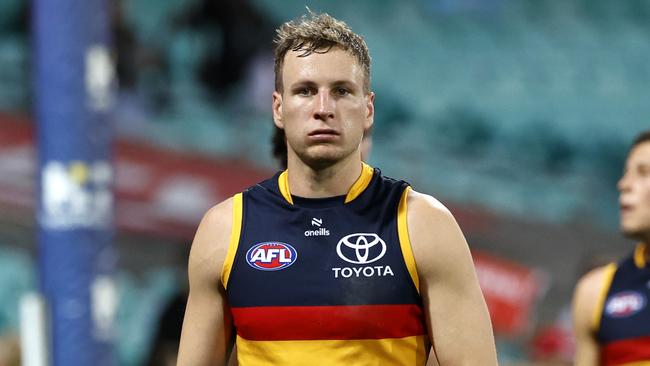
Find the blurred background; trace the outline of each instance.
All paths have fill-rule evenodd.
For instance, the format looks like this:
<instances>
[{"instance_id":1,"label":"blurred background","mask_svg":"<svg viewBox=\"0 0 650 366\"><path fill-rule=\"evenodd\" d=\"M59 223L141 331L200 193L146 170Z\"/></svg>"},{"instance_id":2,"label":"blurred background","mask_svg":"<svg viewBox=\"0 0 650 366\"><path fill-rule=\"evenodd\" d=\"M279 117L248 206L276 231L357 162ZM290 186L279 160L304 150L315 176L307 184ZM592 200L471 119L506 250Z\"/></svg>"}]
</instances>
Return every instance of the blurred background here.
<instances>
[{"instance_id":1,"label":"blurred background","mask_svg":"<svg viewBox=\"0 0 650 366\"><path fill-rule=\"evenodd\" d=\"M617 183L629 143L638 132L649 127L650 43L650 2L597 0L530 1L520 0L364 0L349 1L193 0L114 0L109 2L117 87L110 119L116 135L113 157L115 172L117 269L114 275L118 291L116 350L120 365L166 365L177 347L186 289L186 262L193 233L204 211L214 204L279 169L271 154L273 69L272 44L275 26L305 12L305 7L340 18L365 37L372 54L372 88L376 94L376 116L370 164L381 168L385 175L407 179L417 190L434 195L452 210L468 238L494 324L501 365L569 365L573 352L569 305L574 284L583 272L632 251L633 243L618 235ZM0 0L0 365L18 365L18 298L38 286L35 225L36 163L34 101L29 1Z\"/></svg>"}]
</instances>

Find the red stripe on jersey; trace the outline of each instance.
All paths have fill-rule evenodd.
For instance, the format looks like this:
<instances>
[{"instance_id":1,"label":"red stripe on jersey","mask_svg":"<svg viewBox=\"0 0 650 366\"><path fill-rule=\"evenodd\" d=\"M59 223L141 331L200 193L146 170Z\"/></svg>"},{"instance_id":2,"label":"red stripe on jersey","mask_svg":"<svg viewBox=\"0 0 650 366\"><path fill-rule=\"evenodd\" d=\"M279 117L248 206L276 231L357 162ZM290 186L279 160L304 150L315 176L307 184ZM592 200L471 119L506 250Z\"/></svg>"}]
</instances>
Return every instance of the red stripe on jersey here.
<instances>
[{"instance_id":1,"label":"red stripe on jersey","mask_svg":"<svg viewBox=\"0 0 650 366\"><path fill-rule=\"evenodd\" d=\"M272 307L244 307L232 308L234 320L238 335L249 340L332 340L400 338L425 334L422 310L418 305L371 305L349 306L294 306Z\"/></svg>"},{"instance_id":2,"label":"red stripe on jersey","mask_svg":"<svg viewBox=\"0 0 650 366\"><path fill-rule=\"evenodd\" d=\"M631 362L650 360L650 337L645 337L613 341L604 345L601 350L601 356L602 364L607 366L612 365L619 365Z\"/></svg>"}]
</instances>

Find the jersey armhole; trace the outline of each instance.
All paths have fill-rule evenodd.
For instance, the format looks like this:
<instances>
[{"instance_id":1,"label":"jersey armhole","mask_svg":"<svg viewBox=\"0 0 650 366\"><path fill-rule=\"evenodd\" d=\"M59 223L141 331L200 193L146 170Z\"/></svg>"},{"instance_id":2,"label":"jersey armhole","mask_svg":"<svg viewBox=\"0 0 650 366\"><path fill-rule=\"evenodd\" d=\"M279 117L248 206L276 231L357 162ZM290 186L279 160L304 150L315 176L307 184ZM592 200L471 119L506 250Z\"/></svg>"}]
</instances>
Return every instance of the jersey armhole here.
<instances>
[{"instance_id":1,"label":"jersey armhole","mask_svg":"<svg viewBox=\"0 0 650 366\"><path fill-rule=\"evenodd\" d=\"M228 282L238 247L241 233L243 214L243 193L239 193L233 196L233 207L232 226L229 244L222 268L221 277L221 281L224 288L227 288Z\"/></svg>"},{"instance_id":2,"label":"jersey armhole","mask_svg":"<svg viewBox=\"0 0 650 366\"><path fill-rule=\"evenodd\" d=\"M398 207L397 222L398 236L402 254L409 274L418 293L420 293L419 280L417 272L416 264L408 232L407 217L407 205L408 193L411 189L410 187L406 187L402 193Z\"/></svg>"},{"instance_id":3,"label":"jersey armhole","mask_svg":"<svg viewBox=\"0 0 650 366\"><path fill-rule=\"evenodd\" d=\"M617 269L617 263L610 263L605 267L604 271L603 284L596 302L596 306L592 315L592 329L595 335L599 331L602 315L604 310L605 302L613 280L613 278Z\"/></svg>"}]
</instances>

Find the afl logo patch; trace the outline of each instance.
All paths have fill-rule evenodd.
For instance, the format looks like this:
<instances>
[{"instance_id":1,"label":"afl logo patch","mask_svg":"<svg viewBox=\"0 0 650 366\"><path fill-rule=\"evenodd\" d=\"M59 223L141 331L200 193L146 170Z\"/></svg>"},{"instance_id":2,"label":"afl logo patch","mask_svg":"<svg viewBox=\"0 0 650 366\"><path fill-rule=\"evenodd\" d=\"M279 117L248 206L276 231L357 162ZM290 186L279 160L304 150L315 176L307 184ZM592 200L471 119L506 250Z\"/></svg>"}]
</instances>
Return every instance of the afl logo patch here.
<instances>
[{"instance_id":1,"label":"afl logo patch","mask_svg":"<svg viewBox=\"0 0 650 366\"><path fill-rule=\"evenodd\" d=\"M343 237L337 244L336 250L339 257L347 262L355 264L368 264L376 261L382 258L386 252L386 244L377 234L371 233L355 233Z\"/></svg>"},{"instance_id":2,"label":"afl logo patch","mask_svg":"<svg viewBox=\"0 0 650 366\"><path fill-rule=\"evenodd\" d=\"M605 312L609 317L618 318L630 317L643 309L646 305L647 301L644 295L635 291L624 291L611 296L607 301L605 307Z\"/></svg>"},{"instance_id":3,"label":"afl logo patch","mask_svg":"<svg viewBox=\"0 0 650 366\"><path fill-rule=\"evenodd\" d=\"M246 260L250 266L256 269L266 271L274 271L281 270L290 266L297 260L297 251L289 244L278 242L264 242L256 244L247 251L246 256Z\"/></svg>"}]
</instances>

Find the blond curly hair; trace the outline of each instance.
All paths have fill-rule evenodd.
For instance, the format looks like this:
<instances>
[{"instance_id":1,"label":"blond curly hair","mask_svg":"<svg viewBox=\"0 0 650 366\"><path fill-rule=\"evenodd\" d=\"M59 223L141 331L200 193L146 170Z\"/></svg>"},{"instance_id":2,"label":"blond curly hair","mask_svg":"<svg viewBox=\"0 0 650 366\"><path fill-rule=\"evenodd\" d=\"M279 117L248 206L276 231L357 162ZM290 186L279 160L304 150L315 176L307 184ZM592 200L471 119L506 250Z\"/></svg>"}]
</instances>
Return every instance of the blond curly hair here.
<instances>
[{"instance_id":1,"label":"blond curly hair","mask_svg":"<svg viewBox=\"0 0 650 366\"><path fill-rule=\"evenodd\" d=\"M368 92L370 88L370 66L371 60L368 48L363 37L353 32L347 24L325 13L317 14L308 9L308 13L298 18L282 24L276 31L276 36L274 40L275 74L275 89L279 92L283 92L282 71L285 56L288 51L302 52L299 57L304 57L314 53L326 53L334 47L338 47L350 53L364 70L364 91Z\"/></svg>"}]
</instances>

